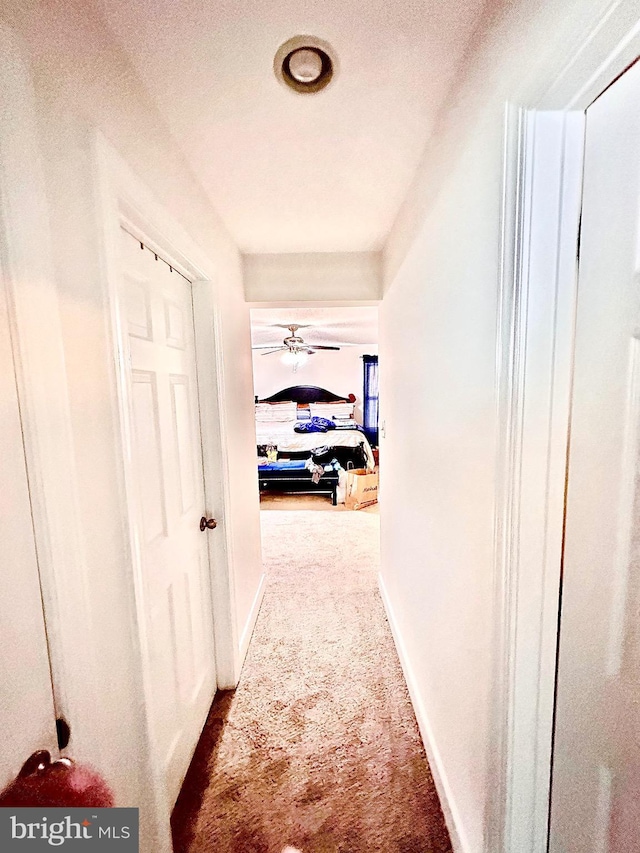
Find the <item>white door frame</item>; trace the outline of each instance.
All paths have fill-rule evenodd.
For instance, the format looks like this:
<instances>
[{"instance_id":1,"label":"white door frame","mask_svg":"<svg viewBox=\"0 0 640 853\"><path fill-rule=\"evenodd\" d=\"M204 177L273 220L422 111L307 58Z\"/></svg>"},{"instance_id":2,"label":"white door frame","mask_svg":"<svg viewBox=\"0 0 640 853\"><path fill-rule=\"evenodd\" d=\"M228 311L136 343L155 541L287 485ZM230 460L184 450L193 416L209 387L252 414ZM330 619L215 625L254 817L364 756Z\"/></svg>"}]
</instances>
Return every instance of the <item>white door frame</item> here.
<instances>
[{"instance_id":1,"label":"white door frame","mask_svg":"<svg viewBox=\"0 0 640 853\"><path fill-rule=\"evenodd\" d=\"M528 852L545 850L555 683L555 659L564 509L564 493L569 412L576 268L582 177L583 114L579 112L522 112L512 109L507 118L507 142L516 145L517 170L507 175L505 194L518 199L515 218L505 217L499 356L500 448L498 486L500 490L495 530L497 611L505 617L497 622L496 710L502 717L495 727L506 736L492 756L494 777L501 780L502 788L490 828L504 834L491 850Z\"/></svg>"},{"instance_id":2,"label":"white door frame","mask_svg":"<svg viewBox=\"0 0 640 853\"><path fill-rule=\"evenodd\" d=\"M497 345L498 437L494 583L496 612L494 706L488 761L494 785L488 799L484 850L488 853L547 853L556 662L571 391L585 115L588 105L640 55L640 30L636 2L617 0L585 33L576 51L558 74L539 80L506 107L502 225L502 256Z\"/></svg>"},{"instance_id":3,"label":"white door frame","mask_svg":"<svg viewBox=\"0 0 640 853\"><path fill-rule=\"evenodd\" d=\"M141 579L136 537L137 522L132 497L132 459L127 396L127 367L123 344L118 296L121 273L119 259L119 238L121 225L172 264L176 270L192 281L196 342L196 358L202 438L206 509L218 519L218 529L209 538L209 553L212 588L218 688L231 689L237 684L239 654L234 615L234 578L231 562L231 546L226 519L228 500L228 469L224 449L226 441L224 420L221 416L224 400L219 312L217 308L216 275L211 262L167 211L159 204L148 189L101 134L96 133L95 153L98 218L102 232L104 290L111 322L111 341L123 464L121 474L130 547L131 569L138 585Z\"/></svg>"}]
</instances>

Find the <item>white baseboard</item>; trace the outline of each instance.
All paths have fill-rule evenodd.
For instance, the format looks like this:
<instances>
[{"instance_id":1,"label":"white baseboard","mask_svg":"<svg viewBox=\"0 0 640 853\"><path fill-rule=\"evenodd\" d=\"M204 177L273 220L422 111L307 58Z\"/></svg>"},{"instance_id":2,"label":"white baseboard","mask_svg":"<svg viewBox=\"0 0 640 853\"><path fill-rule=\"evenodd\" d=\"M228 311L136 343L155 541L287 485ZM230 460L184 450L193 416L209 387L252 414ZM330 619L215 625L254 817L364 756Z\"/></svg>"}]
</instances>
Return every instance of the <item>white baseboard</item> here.
<instances>
[{"instance_id":1,"label":"white baseboard","mask_svg":"<svg viewBox=\"0 0 640 853\"><path fill-rule=\"evenodd\" d=\"M263 571L258 586L240 641L239 646L238 677L244 663L251 638L253 633L264 595L266 576Z\"/></svg>"},{"instance_id":2,"label":"white baseboard","mask_svg":"<svg viewBox=\"0 0 640 853\"><path fill-rule=\"evenodd\" d=\"M449 832L454 853L472 853L471 847L463 827L462 820L454 799L444 766L426 710L418 691L415 678L395 615L381 574L379 574L379 588L409 692L417 722L439 798L447 827Z\"/></svg>"}]
</instances>

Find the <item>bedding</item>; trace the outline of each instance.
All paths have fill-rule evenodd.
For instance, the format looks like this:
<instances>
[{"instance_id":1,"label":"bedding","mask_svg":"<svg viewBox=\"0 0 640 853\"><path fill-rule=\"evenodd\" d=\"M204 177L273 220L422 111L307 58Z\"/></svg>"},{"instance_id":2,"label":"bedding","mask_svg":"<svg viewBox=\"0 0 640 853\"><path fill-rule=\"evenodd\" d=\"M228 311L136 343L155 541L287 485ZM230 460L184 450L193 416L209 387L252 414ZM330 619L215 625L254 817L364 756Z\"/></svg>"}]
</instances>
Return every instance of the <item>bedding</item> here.
<instances>
[{"instance_id":1,"label":"bedding","mask_svg":"<svg viewBox=\"0 0 640 853\"><path fill-rule=\"evenodd\" d=\"M293 430L297 433L316 433L320 432L325 433L336 428L336 425L334 421L325 418L314 416L304 423L297 423Z\"/></svg>"},{"instance_id":2,"label":"bedding","mask_svg":"<svg viewBox=\"0 0 640 853\"><path fill-rule=\"evenodd\" d=\"M261 462L258 466L258 471L277 470L281 471L286 470L305 470L306 462L303 460L281 460L274 462Z\"/></svg>"},{"instance_id":3,"label":"bedding","mask_svg":"<svg viewBox=\"0 0 640 853\"><path fill-rule=\"evenodd\" d=\"M279 454L313 455L330 464L334 455L345 468L351 460L359 467L365 466L372 470L375 465L373 453L366 436L354 418L355 395L339 396L321 387L300 385L284 389L263 400L256 399L256 425L257 445L261 448L271 445L276 447ZM326 432L296 432L295 427L306 426L313 417L333 421L336 427Z\"/></svg>"},{"instance_id":4,"label":"bedding","mask_svg":"<svg viewBox=\"0 0 640 853\"><path fill-rule=\"evenodd\" d=\"M364 433L356 429L337 429L324 433L295 433L294 428L296 421L290 422L273 422L269 423L257 422L256 427L257 445L264 446L270 444L275 445L280 453L302 452L315 450L328 447L361 448L365 455L368 468L373 469L375 465L373 454L369 443Z\"/></svg>"}]
</instances>

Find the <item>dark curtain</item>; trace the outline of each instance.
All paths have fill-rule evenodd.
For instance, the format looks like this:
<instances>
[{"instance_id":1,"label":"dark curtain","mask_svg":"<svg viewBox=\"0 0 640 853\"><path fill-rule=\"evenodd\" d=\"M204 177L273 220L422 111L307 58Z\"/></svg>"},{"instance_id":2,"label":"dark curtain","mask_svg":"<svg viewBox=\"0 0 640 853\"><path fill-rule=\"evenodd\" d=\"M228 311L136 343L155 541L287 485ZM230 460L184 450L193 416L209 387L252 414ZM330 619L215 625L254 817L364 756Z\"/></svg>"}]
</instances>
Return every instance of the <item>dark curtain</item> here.
<instances>
[{"instance_id":1,"label":"dark curtain","mask_svg":"<svg viewBox=\"0 0 640 853\"><path fill-rule=\"evenodd\" d=\"M378 355L363 355L364 382L363 397L363 427L371 446L378 447L378 429L379 407L378 384Z\"/></svg>"}]
</instances>

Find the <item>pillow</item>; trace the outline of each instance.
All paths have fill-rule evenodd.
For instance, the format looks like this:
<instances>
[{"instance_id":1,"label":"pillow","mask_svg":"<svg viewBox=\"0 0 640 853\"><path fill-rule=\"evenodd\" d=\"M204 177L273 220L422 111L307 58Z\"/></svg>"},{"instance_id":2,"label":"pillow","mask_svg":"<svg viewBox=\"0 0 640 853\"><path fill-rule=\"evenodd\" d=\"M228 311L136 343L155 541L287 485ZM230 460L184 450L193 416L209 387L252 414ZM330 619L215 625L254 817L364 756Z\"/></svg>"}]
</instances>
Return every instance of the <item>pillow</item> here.
<instances>
[{"instance_id":1,"label":"pillow","mask_svg":"<svg viewBox=\"0 0 640 853\"><path fill-rule=\"evenodd\" d=\"M257 403L255 406L255 413L256 421L264 423L269 422L296 421L296 402L284 402L282 403Z\"/></svg>"},{"instance_id":2,"label":"pillow","mask_svg":"<svg viewBox=\"0 0 640 853\"><path fill-rule=\"evenodd\" d=\"M275 402L269 402L263 401L261 402L255 402L256 410L267 411L272 411L294 409L297 405L296 403L291 401Z\"/></svg>"},{"instance_id":3,"label":"pillow","mask_svg":"<svg viewBox=\"0 0 640 853\"><path fill-rule=\"evenodd\" d=\"M354 415L354 404L346 402L337 402L333 403L312 403L309 405L311 417L323 417L328 419L339 418L352 418Z\"/></svg>"}]
</instances>

